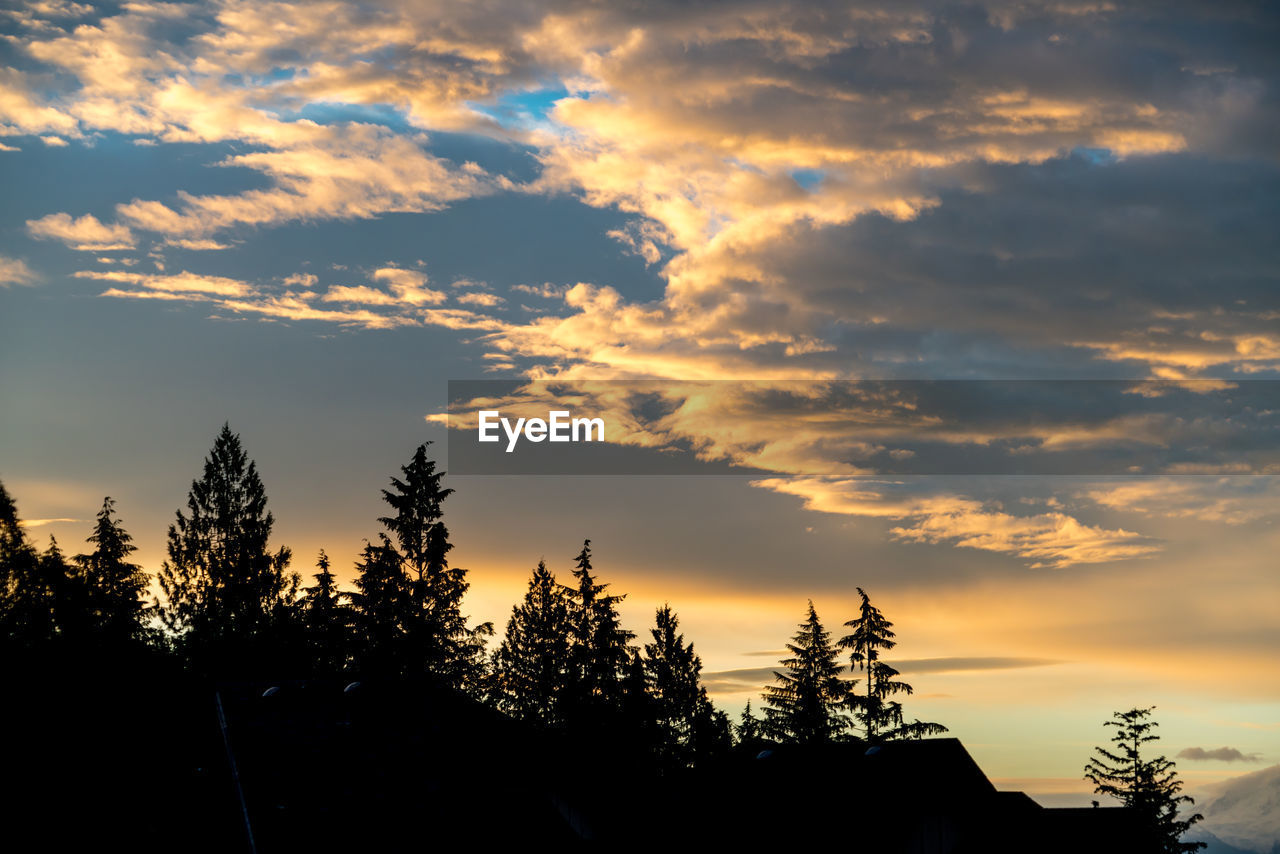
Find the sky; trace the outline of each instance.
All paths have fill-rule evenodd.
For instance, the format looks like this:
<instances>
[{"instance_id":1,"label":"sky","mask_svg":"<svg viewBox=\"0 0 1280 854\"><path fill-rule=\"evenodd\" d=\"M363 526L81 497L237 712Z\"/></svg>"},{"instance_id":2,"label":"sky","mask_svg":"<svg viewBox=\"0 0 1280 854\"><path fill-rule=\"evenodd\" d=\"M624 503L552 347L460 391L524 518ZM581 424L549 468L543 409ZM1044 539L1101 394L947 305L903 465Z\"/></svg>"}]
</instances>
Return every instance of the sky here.
<instances>
[{"instance_id":1,"label":"sky","mask_svg":"<svg viewBox=\"0 0 1280 854\"><path fill-rule=\"evenodd\" d=\"M604 475L450 475L447 511L455 564L470 569L469 614L502 626L539 558L564 576L585 537L638 634L669 601L701 657L711 696L734 715L765 681L811 599L829 629L854 617L859 585L897 626L899 667L916 688L907 715L946 723L996 782L1053 803L1088 803L1081 772L1112 711L1155 704L1165 748L1192 789L1280 762L1279 553L1280 317L1280 15L1266 4L1169 2L822 3L231 2L90 4L39 0L0 9L0 469L34 539L77 551L104 496L112 495L149 571L164 561L165 531L223 422L239 433L263 475L277 529L303 574L323 547L347 580L364 539L377 536L381 490L424 440L446 469L449 443L471 434L445 417L449 380L512 379L507 407L544 404L548 383L587 383L579 403L626 427L609 440L641 455L633 471ZM671 443L694 453L705 472L646 476L649 457ZM658 380L650 417L619 388ZM1016 401L992 401L990 380L1028 381ZM848 380L888 382L871 393L848 393Z\"/></svg>"}]
</instances>

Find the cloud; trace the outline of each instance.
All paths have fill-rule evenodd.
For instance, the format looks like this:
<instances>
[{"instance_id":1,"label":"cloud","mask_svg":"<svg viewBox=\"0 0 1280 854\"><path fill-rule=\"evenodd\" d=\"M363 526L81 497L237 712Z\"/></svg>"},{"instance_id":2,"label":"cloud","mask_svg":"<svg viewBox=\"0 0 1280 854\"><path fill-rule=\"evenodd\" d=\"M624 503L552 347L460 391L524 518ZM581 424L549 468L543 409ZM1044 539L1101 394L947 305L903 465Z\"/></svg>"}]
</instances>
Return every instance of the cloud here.
<instances>
[{"instance_id":1,"label":"cloud","mask_svg":"<svg viewBox=\"0 0 1280 854\"><path fill-rule=\"evenodd\" d=\"M406 317L382 314L365 309L330 310L317 308L311 305L306 298L287 293L282 295L240 300L222 300L218 302L219 307L236 314L247 314L266 319L321 321L352 327L377 330L422 325L421 321Z\"/></svg>"},{"instance_id":2,"label":"cloud","mask_svg":"<svg viewBox=\"0 0 1280 854\"><path fill-rule=\"evenodd\" d=\"M416 271L392 267L386 267L375 270L373 277L375 281L384 282L388 284L392 292L400 302L412 305L435 305L447 300L447 295L443 292L425 287L427 280L426 275Z\"/></svg>"},{"instance_id":3,"label":"cloud","mask_svg":"<svg viewBox=\"0 0 1280 854\"><path fill-rule=\"evenodd\" d=\"M1030 668L1046 666L1064 663L1056 659L1025 657L948 657L944 658L908 659L894 661L894 667L903 673L949 673Z\"/></svg>"},{"instance_id":4,"label":"cloud","mask_svg":"<svg viewBox=\"0 0 1280 854\"><path fill-rule=\"evenodd\" d=\"M119 222L195 247L231 228L441 210L463 199L500 192L567 192L630 218L608 232L667 283L661 298L634 304L606 282L573 287L552 316L509 326L495 343L514 364L552 374L674 377L879 375L944 368L966 354L983 353L973 371L1094 369L1111 364L1164 377L1277 370L1280 344L1264 319L1275 298L1262 284L1277 273L1267 236L1275 194L1248 190L1276 180L1267 50L1206 6L1156 16L1130 8L995 4L983 14L914 3L885 8L735 5L714 10L498 4L497 11L466 6L324 4L226 2L212 8L179 39L169 6L133 4L69 31L57 26L28 35L25 52L61 77L13 71L12 126L72 135L113 130L149 141L239 145L222 165L254 170L269 186L229 194L177 192L177 202L140 198L118 206ZM483 133L530 147L541 173L526 184L436 156L422 130ZM532 126L503 124L501 103L533 94L546 101ZM1233 12L1265 33L1268 12ZM1136 56L1123 37L1143 33Z\"/></svg>"},{"instance_id":5,"label":"cloud","mask_svg":"<svg viewBox=\"0 0 1280 854\"><path fill-rule=\"evenodd\" d=\"M505 304L505 299L494 294L473 292L474 293L465 293L456 297L456 301L465 305L472 305L490 308Z\"/></svg>"},{"instance_id":6,"label":"cloud","mask_svg":"<svg viewBox=\"0 0 1280 854\"><path fill-rule=\"evenodd\" d=\"M569 288L554 285L550 283L545 283L541 285L515 284L510 287L511 291L540 297L544 299L562 299Z\"/></svg>"},{"instance_id":7,"label":"cloud","mask_svg":"<svg viewBox=\"0 0 1280 854\"><path fill-rule=\"evenodd\" d=\"M187 294L207 294L226 297L250 296L256 289L246 282L225 277L194 274L186 271L176 274L147 274L124 271L106 271L90 270L73 273L74 277L119 283L133 284L151 291L178 295Z\"/></svg>"},{"instance_id":8,"label":"cloud","mask_svg":"<svg viewBox=\"0 0 1280 854\"><path fill-rule=\"evenodd\" d=\"M0 68L0 136L27 135L39 135L53 133L72 135L77 134L77 122L74 117L47 103L38 90L41 80L14 68Z\"/></svg>"},{"instance_id":9,"label":"cloud","mask_svg":"<svg viewBox=\"0 0 1280 854\"><path fill-rule=\"evenodd\" d=\"M1153 517L1196 520L1237 526L1276 516L1280 511L1280 486L1274 477L1169 477L1107 485L1085 492L1084 496L1106 508Z\"/></svg>"},{"instance_id":10,"label":"cloud","mask_svg":"<svg viewBox=\"0 0 1280 854\"><path fill-rule=\"evenodd\" d=\"M1014 669L1046 666L1061 663L1054 659L1007 657L952 657L945 658L893 660L892 665L903 674L916 673L949 673ZM775 682L774 672L783 669L780 664L770 667L750 668L705 672L701 675L701 682L711 694L726 694L759 691L762 686ZM780 651L779 656L787 654Z\"/></svg>"},{"instance_id":11,"label":"cloud","mask_svg":"<svg viewBox=\"0 0 1280 854\"><path fill-rule=\"evenodd\" d=\"M232 195L194 195L180 191L181 204L175 209L157 201L139 199L117 206L117 215L135 228L158 232L172 238L197 238L238 225L267 226L288 222L324 219L367 219L384 213L437 211L460 199L492 192L503 183L492 180L478 168L454 168L448 162L422 151L420 140L397 137L373 126L351 125L337 131L317 130L315 141L290 142L286 147L228 157L221 165L245 167L265 174L273 180L273 188Z\"/></svg>"},{"instance_id":12,"label":"cloud","mask_svg":"<svg viewBox=\"0 0 1280 854\"><path fill-rule=\"evenodd\" d=\"M1177 758L1193 761L1248 762L1259 762L1261 757L1257 754L1245 754L1236 748L1223 746L1219 748L1209 749L1198 747L1189 747L1184 749L1177 754Z\"/></svg>"},{"instance_id":13,"label":"cloud","mask_svg":"<svg viewBox=\"0 0 1280 854\"><path fill-rule=\"evenodd\" d=\"M36 283L39 279L35 272L31 270L24 260L0 255L0 287L7 287L13 285L31 285Z\"/></svg>"},{"instance_id":14,"label":"cloud","mask_svg":"<svg viewBox=\"0 0 1280 854\"><path fill-rule=\"evenodd\" d=\"M73 249L81 251L106 251L134 248L134 238L128 227L118 224L104 224L90 213L77 218L65 213L55 213L26 223L28 234L38 239L55 239L63 242Z\"/></svg>"},{"instance_id":15,"label":"cloud","mask_svg":"<svg viewBox=\"0 0 1280 854\"><path fill-rule=\"evenodd\" d=\"M739 669L723 671L703 672L700 676L700 683L711 694L723 694L747 692L759 692L764 685L775 683L774 671L784 669L779 665L775 667Z\"/></svg>"},{"instance_id":16,"label":"cloud","mask_svg":"<svg viewBox=\"0 0 1280 854\"><path fill-rule=\"evenodd\" d=\"M784 476L755 479L753 486L802 498L807 510L884 521L886 534L898 543L948 546L1013 556L1038 569L1149 558L1165 549L1161 539L1099 516L1099 510L1170 516L1181 514L1234 525L1266 517L1275 498L1270 478L1179 478L1070 481L1051 495L1027 496L1014 481L999 489L970 481L982 494L967 493L955 480L936 475L1031 474L1113 475L1132 471L1177 472L1193 457L1215 467L1267 473L1277 464L1273 410L1274 383L976 382L702 381L602 381L559 379L474 386L469 400L454 400L455 430L473 429L475 411L494 408L518 417L559 409L588 411L606 421L611 444L663 452L680 451L690 472L723 470L707 463ZM509 366L500 347L484 358ZM501 332L487 339L497 344L510 330L496 320Z\"/></svg>"},{"instance_id":17,"label":"cloud","mask_svg":"<svg viewBox=\"0 0 1280 854\"><path fill-rule=\"evenodd\" d=\"M1157 12L1121 4L995 3L972 7L730 3L725 6L533 4L311 4L228 0L202 9L138 2L88 17L75 5L43 3L13 14L15 62L0 81L0 135L70 140L124 133L140 144L218 146L219 166L257 175L253 189L221 192L180 186L118 203L113 224L57 212L28 222L28 233L82 249L130 248L144 231L172 247L213 250L282 224L436 213L465 200L501 193L567 194L610 215L601 231L644 262L663 289L637 291L607 277L510 287L542 301L514 320L492 293L449 298L417 271L386 265L366 279L317 290L316 282L252 283L201 272L113 279L105 297L181 300L222 313L373 329L419 325L474 332L492 370L554 378L768 379L944 376L1242 378L1280 374L1275 229L1280 188L1272 10L1195 4ZM1184 419L1185 412L1132 407L1110 418L1059 419L1028 429L989 423L908 446L862 411L778 439L779 412L750 410L777 419L737 430L719 409L674 411L659 438L682 440L702 456L785 475L876 472L882 463L996 450L1087 461L1086 450L1120 446L1154 472L1265 472L1275 455L1256 441L1266 417ZM813 509L884 520L893 539L1012 555L1035 565L1060 566L1150 556L1159 544L1090 512L1245 524L1264 517L1269 497L1223 486L1197 513L1198 488L1100 485L1042 513L937 488L928 493L846 482L840 487L793 487ZM440 153L444 133L484 134L533 157L533 176L516 179ZM1247 449L1236 457L1187 451L1239 442ZM628 441L651 443L634 423Z\"/></svg>"},{"instance_id":18,"label":"cloud","mask_svg":"<svg viewBox=\"0 0 1280 854\"><path fill-rule=\"evenodd\" d=\"M367 286L332 286L326 290L325 294L320 298L325 302L336 302L357 303L367 305L390 306L398 304L398 300L391 293Z\"/></svg>"},{"instance_id":19,"label":"cloud","mask_svg":"<svg viewBox=\"0 0 1280 854\"><path fill-rule=\"evenodd\" d=\"M1067 513L1057 511L1016 516L996 506L948 491L922 494L906 485L855 479L814 478L772 478L753 481L754 486L803 498L805 508L822 512L907 522L889 530L889 535L904 543L940 544L1010 555L1026 560L1032 568L1063 568L1079 564L1103 563L1151 556L1162 550L1159 542L1140 533L1086 524Z\"/></svg>"},{"instance_id":20,"label":"cloud","mask_svg":"<svg viewBox=\"0 0 1280 854\"><path fill-rule=\"evenodd\" d=\"M225 243L210 239L197 239L171 238L165 240L165 245L172 246L177 248L195 251L215 251L224 250L232 248L231 244Z\"/></svg>"},{"instance_id":21,"label":"cloud","mask_svg":"<svg viewBox=\"0 0 1280 854\"><path fill-rule=\"evenodd\" d=\"M908 525L892 528L890 534L903 542L942 544L1014 555L1029 561L1031 568L1061 568L1084 563L1099 563L1153 556L1162 548L1148 536L1122 529L1109 529L1085 524L1065 513L1055 512L1022 517L1000 512L980 511L942 512L930 513Z\"/></svg>"},{"instance_id":22,"label":"cloud","mask_svg":"<svg viewBox=\"0 0 1280 854\"><path fill-rule=\"evenodd\" d=\"M287 115L307 104L374 103L399 91L397 103L440 121L451 115L453 129L473 126L482 118L460 99L489 91L483 82L469 92L459 85L457 55L439 59L415 81L404 78L405 67L379 75L397 86L370 85L369 65L351 57L393 45L407 51L425 46L434 27L393 21L397 12L367 15L352 5L330 2L323 17L306 4L275 3L266 8L231 2L214 9L210 18L193 20L194 38L174 39L172 6L131 4L93 24L29 39L24 47L32 58L77 80L79 87L64 92L44 79L15 78L8 101L0 101L0 121L8 118L15 131L55 130L67 134L108 131L139 136L142 141L199 143L236 142L249 144L251 150L226 158L224 165L252 169L266 175L273 186L232 195L181 193L179 206L141 198L118 206L119 218L137 229L157 231L170 240L198 240L235 225L267 226L297 220L366 218L389 212L438 210L451 202L503 186L473 164L454 164L425 153L422 134L403 134L362 122L323 123ZM289 77L264 80L253 75L274 73L289 50L304 58ZM426 104L433 81L454 103ZM227 74L241 78L243 85L225 85ZM332 27L344 20L349 28L340 35Z\"/></svg>"},{"instance_id":23,"label":"cloud","mask_svg":"<svg viewBox=\"0 0 1280 854\"><path fill-rule=\"evenodd\" d=\"M51 524L81 522L81 519L69 518L49 518L45 519L25 519L19 520L20 527L31 528L40 527Z\"/></svg>"},{"instance_id":24,"label":"cloud","mask_svg":"<svg viewBox=\"0 0 1280 854\"><path fill-rule=\"evenodd\" d=\"M366 286L332 286L322 294L314 289L316 278L296 275L287 277L282 286L188 272L148 274L122 270L87 270L74 272L73 277L108 282L132 287L111 287L101 293L105 298L177 301L206 305L230 314L254 317L264 320L315 321L351 328L374 330L428 326L459 330L493 331L501 326L500 322L469 310L430 308L438 293L424 287L425 275L397 268L382 268L374 272L374 279L391 282L390 292ZM347 307L330 309L313 304L318 303L347 303Z\"/></svg>"},{"instance_id":25,"label":"cloud","mask_svg":"<svg viewBox=\"0 0 1280 854\"><path fill-rule=\"evenodd\" d=\"M427 276L417 271L392 267L383 267L375 270L371 277L374 281L389 285L386 291L367 286L331 286L320 299L325 302L355 303L374 306L398 307L403 310L412 311L420 306L440 304L448 298L445 292L426 287Z\"/></svg>"},{"instance_id":26,"label":"cloud","mask_svg":"<svg viewBox=\"0 0 1280 854\"><path fill-rule=\"evenodd\" d=\"M507 349L567 375L760 377L785 365L790 377L833 375L940 376L960 362L968 375L1211 377L1275 372L1277 360L1270 313L1280 308L1262 284L1280 274L1280 262L1264 234L1277 208L1246 188L1259 181L1280 187L1280 172L1268 165L1247 169L1179 156L1097 164L1071 156L1032 165L978 165L935 177L936 204L905 220L871 213L843 223L797 222L733 241L723 234L673 258L662 270L669 283L663 300L635 305L600 288L566 305L569 311L513 331ZM626 348L613 347L610 331L629 330ZM1222 197L1210 185L1224 182L1238 190ZM1184 236L1174 246L1163 239L1171 229Z\"/></svg>"},{"instance_id":27,"label":"cloud","mask_svg":"<svg viewBox=\"0 0 1280 854\"><path fill-rule=\"evenodd\" d=\"M1206 787L1205 791L1196 793L1196 809L1206 817L1201 827L1226 843L1241 849L1260 852L1270 850L1280 835L1280 816L1274 808L1280 793L1280 765L1274 765L1251 773L1239 775Z\"/></svg>"}]
</instances>

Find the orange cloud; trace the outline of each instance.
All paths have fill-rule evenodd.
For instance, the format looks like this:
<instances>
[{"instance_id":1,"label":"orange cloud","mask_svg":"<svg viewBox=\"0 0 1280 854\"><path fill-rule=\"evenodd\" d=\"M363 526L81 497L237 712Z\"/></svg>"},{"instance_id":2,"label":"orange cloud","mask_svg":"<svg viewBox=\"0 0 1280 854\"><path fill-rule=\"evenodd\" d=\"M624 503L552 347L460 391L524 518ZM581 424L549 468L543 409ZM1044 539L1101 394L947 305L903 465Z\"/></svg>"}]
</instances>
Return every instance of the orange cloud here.
<instances>
[{"instance_id":1,"label":"orange cloud","mask_svg":"<svg viewBox=\"0 0 1280 854\"><path fill-rule=\"evenodd\" d=\"M26 224L28 233L38 239L55 239L63 242L73 249L83 251L106 251L134 248L133 235L126 226L117 224L104 224L91 214L75 218L65 213L55 213L36 220L28 220Z\"/></svg>"},{"instance_id":2,"label":"orange cloud","mask_svg":"<svg viewBox=\"0 0 1280 854\"><path fill-rule=\"evenodd\" d=\"M1031 568L1063 568L1079 564L1104 563L1152 556L1162 550L1158 542L1135 532L1085 524L1064 512L1054 511L1026 516L1016 516L966 496L951 493L915 495L903 489L888 489L872 480L817 478L775 478L753 481L754 486L803 498L805 508L827 513L908 521L890 530L890 535L903 542L941 544L1011 555L1027 561Z\"/></svg>"},{"instance_id":3,"label":"orange cloud","mask_svg":"<svg viewBox=\"0 0 1280 854\"><path fill-rule=\"evenodd\" d=\"M22 259L12 258L0 255L0 287L7 287L11 285L30 285L38 281L37 275Z\"/></svg>"}]
</instances>

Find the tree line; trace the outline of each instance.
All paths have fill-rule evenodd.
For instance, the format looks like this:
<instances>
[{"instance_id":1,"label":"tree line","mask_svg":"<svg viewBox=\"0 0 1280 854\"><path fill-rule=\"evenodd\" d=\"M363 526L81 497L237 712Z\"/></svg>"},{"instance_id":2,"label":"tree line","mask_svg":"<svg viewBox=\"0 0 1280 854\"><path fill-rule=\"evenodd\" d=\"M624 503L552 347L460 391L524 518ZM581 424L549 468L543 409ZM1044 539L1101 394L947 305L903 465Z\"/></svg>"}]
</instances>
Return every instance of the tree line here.
<instances>
[{"instance_id":1,"label":"tree line","mask_svg":"<svg viewBox=\"0 0 1280 854\"><path fill-rule=\"evenodd\" d=\"M381 494L388 512L378 520L384 530L362 549L352 589L340 589L326 552L320 551L308 585L291 567L291 551L271 544L274 521L257 468L228 424L223 426L167 533L166 558L156 576L160 595L150 594L150 578L131 558L136 549L109 496L98 514L87 553L68 558L53 537L46 551L36 552L20 525L14 501L0 485L0 627L5 645L20 652L91 646L103 655L141 647L165 652L196 674L214 679L359 674L385 677L420 676L483 700L515 718L565 732L624 731L662 763L679 766L722 753L735 741L821 742L857 733L869 741L919 737L946 731L938 723L905 722L896 695L912 691L880 656L894 645L891 625L862 591L862 610L847 636L833 646L810 604L809 615L764 697L765 717L757 721L748 707L736 728L711 702L701 682L702 663L669 604L658 609L646 639L623 627L618 608L626 595L614 595L593 568L590 539L583 542L569 580L562 584L542 560L533 569L523 601L513 607L503 637L490 652L491 623L473 625L461 606L469 587L466 570L449 564L452 547L442 505L451 494L423 443ZM848 650L851 669L862 672L864 687L840 678L839 651Z\"/></svg>"},{"instance_id":2,"label":"tree line","mask_svg":"<svg viewBox=\"0 0 1280 854\"><path fill-rule=\"evenodd\" d=\"M452 566L442 503L452 494L421 444L381 496L390 510L378 520L384 530L362 550L352 590L341 590L325 551L319 553L309 585L290 567L292 552L269 544L274 522L256 466L225 424L168 530L166 557L156 577L162 596L150 596L150 577L130 559L136 548L108 496L86 541L92 549L68 558L54 538L42 553L25 536L12 498L0 483L0 648L7 654L34 656L89 650L104 658L145 650L179 660L190 672L212 679L361 675L426 678L489 703L514 718L588 742L599 736L618 738L662 768L688 767L740 747L750 750L771 742L811 745L852 738L874 744L946 733L945 725L906 718L900 698L914 691L883 657L896 646L894 627L861 587L859 613L843 625L849 632L834 642L811 602L763 699L764 716L755 717L748 702L736 727L711 702L701 681L702 660L680 632L678 616L667 604L657 610L646 642L624 627L617 608L626 596L613 594L594 570L590 540L584 541L565 584L541 560L533 570L523 600L512 608L502 640L489 652L492 623L473 625L461 606L469 585L466 569ZM1196 844L1177 841L1198 816L1180 820L1177 807L1187 802L1168 759L1142 759L1142 746L1153 739L1147 708L1116 714L1118 752L1101 749L1085 771L1098 790L1142 812L1169 851L1195 850Z\"/></svg>"}]
</instances>

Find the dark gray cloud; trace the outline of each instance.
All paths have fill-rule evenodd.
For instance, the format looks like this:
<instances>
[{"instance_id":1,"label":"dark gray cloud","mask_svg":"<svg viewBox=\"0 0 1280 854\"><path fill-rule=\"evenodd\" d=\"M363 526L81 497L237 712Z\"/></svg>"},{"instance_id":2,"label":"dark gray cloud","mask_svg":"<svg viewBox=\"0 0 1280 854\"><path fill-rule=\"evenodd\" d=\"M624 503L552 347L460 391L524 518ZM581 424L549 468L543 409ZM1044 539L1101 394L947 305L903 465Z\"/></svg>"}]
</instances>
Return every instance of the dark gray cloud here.
<instances>
[{"instance_id":1,"label":"dark gray cloud","mask_svg":"<svg viewBox=\"0 0 1280 854\"><path fill-rule=\"evenodd\" d=\"M1260 755L1255 753L1245 754L1236 748L1225 746L1213 749L1207 749L1200 747L1189 747L1184 749L1177 754L1177 758L1195 761L1246 762L1255 762L1260 761Z\"/></svg>"},{"instance_id":2,"label":"dark gray cloud","mask_svg":"<svg viewBox=\"0 0 1280 854\"><path fill-rule=\"evenodd\" d=\"M798 332L818 335L837 349L793 359L775 358L820 369L855 364L865 371L898 376L1139 377L1153 365L1220 376L1239 368L1275 372L1278 356L1274 350L1280 251L1269 237L1280 222L1280 169L1268 162L1220 162L1189 153L1107 162L1076 155L1037 164L974 166L935 175L939 204L907 222L870 214L843 226L818 229L799 226L774 243L744 251L737 260L761 262L785 287L770 291L754 288L760 302L786 307L785 322ZM1248 341L1273 343L1249 353ZM744 325L768 322L745 314Z\"/></svg>"},{"instance_id":3,"label":"dark gray cloud","mask_svg":"<svg viewBox=\"0 0 1280 854\"><path fill-rule=\"evenodd\" d=\"M840 475L856 471L881 475L1117 475L1221 472L1241 475L1280 472L1280 382L1249 380L1231 382L1023 381L829 381L765 382L573 381L531 382L484 380L450 382L449 423L455 428L448 465L456 474L709 474L774 472L801 475ZM557 443L520 441L519 418L549 418L552 411L566 412L565 441ZM599 418L600 429L591 443L569 441L569 418ZM483 438L478 428L480 411L487 411L488 430Z\"/></svg>"},{"instance_id":4,"label":"dark gray cloud","mask_svg":"<svg viewBox=\"0 0 1280 854\"><path fill-rule=\"evenodd\" d=\"M998 670L1039 667L1065 663L1056 659L1025 657L945 657L941 658L907 659L893 662L893 666L903 673L945 673L986 670Z\"/></svg>"},{"instance_id":5,"label":"dark gray cloud","mask_svg":"<svg viewBox=\"0 0 1280 854\"><path fill-rule=\"evenodd\" d=\"M758 690L763 686L775 682L774 671L784 669L779 667L761 668L749 668L724 671L706 672L701 674L702 685L711 693L729 693L753 690Z\"/></svg>"},{"instance_id":6,"label":"dark gray cloud","mask_svg":"<svg viewBox=\"0 0 1280 854\"><path fill-rule=\"evenodd\" d=\"M1062 663L1056 659L1021 657L946 657L942 658L906 659L890 663L903 674L918 673L932 674L1013 669L1039 667ZM737 669L724 671L706 672L702 674L702 683L710 693L730 693L755 690L774 681L774 672L783 668L779 665L775 667Z\"/></svg>"}]
</instances>

